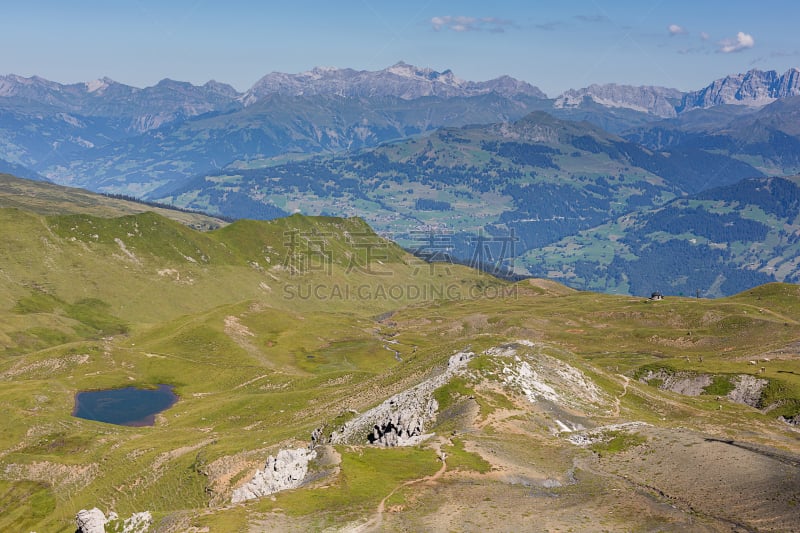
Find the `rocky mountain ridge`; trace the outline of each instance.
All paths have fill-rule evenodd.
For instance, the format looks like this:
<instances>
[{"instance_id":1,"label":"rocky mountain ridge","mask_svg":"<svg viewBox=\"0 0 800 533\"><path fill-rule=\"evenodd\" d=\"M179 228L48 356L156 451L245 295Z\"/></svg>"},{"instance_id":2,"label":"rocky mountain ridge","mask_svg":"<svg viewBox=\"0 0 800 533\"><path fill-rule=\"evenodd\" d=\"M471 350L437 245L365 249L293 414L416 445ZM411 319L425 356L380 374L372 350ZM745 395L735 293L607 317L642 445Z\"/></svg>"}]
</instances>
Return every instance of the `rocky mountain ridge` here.
<instances>
[{"instance_id":1,"label":"rocky mountain ridge","mask_svg":"<svg viewBox=\"0 0 800 533\"><path fill-rule=\"evenodd\" d=\"M273 72L260 79L241 99L245 105L250 105L273 93L288 96L335 96L351 98L398 97L406 100L432 96L445 97L466 97L494 93L507 97L525 96L544 99L546 95L536 87L526 82L506 76L483 82L467 81L459 78L449 69L439 72L429 68L420 68L401 61L381 71L359 71L349 68L319 67L297 74Z\"/></svg>"},{"instance_id":2,"label":"rocky mountain ridge","mask_svg":"<svg viewBox=\"0 0 800 533\"><path fill-rule=\"evenodd\" d=\"M141 133L155 129L180 119L184 119L212 112L228 110L242 106L237 101L239 94L233 87L212 80L201 86L169 79L165 79L150 87L140 88L119 83L106 77L82 83L62 84L36 76L27 78L13 75L0 76L0 108L6 107L20 109L33 108L42 113L53 115L66 114L65 120L78 124L86 117L101 117L112 120L115 126L129 133Z\"/></svg>"},{"instance_id":3,"label":"rocky mountain ridge","mask_svg":"<svg viewBox=\"0 0 800 533\"><path fill-rule=\"evenodd\" d=\"M553 107L557 109L574 108L580 107L587 98L598 104L612 108L625 108L666 118L677 116L675 102L680 101L684 93L676 89L652 86L638 86L613 84L594 84L582 89L571 89L563 93L555 99Z\"/></svg>"},{"instance_id":4,"label":"rocky mountain ridge","mask_svg":"<svg viewBox=\"0 0 800 533\"><path fill-rule=\"evenodd\" d=\"M726 104L743 105L755 107L759 107L783 98L800 95L800 69L793 68L781 74L774 70L762 71L754 68L743 74L739 73L716 80L703 89L686 94L677 109L679 113L696 108L706 108Z\"/></svg>"},{"instance_id":5,"label":"rocky mountain ridge","mask_svg":"<svg viewBox=\"0 0 800 533\"><path fill-rule=\"evenodd\" d=\"M293 96L336 96L346 98L369 98L392 97L408 100L434 96L444 98L477 96L494 93L507 98L523 97L546 100L548 96L531 83L505 75L488 81L470 81L459 78L449 69L440 72L430 68L418 67L402 61L379 71L356 70L351 68L319 67L296 74L273 72L264 76L243 94L229 85L212 80L202 85L165 79L150 87L140 88L120 83L106 77L81 83L63 84L37 76L25 77L12 74L0 76L0 103L23 105L38 104L83 116L129 118L128 131L143 132L158 128L175 120L252 105L272 95ZM776 70L763 71L756 69L718 79L703 88L687 93L673 88L615 84L592 84L584 88L570 89L553 99L552 109L582 108L586 99L605 107L628 109L665 118L693 109L729 104L759 107L779 99L800 94L800 69L793 68L780 75Z\"/></svg>"},{"instance_id":6,"label":"rocky mountain ridge","mask_svg":"<svg viewBox=\"0 0 800 533\"><path fill-rule=\"evenodd\" d=\"M777 100L800 95L800 69L792 68L781 74L774 70L762 71L754 68L744 73L732 74L714 81L705 87L689 92L664 87L609 84L593 84L581 89L569 89L554 99L553 109L573 109L585 107L591 102L609 108L624 108L664 118L673 118L683 113L696 109L705 109L725 105L737 105L760 108Z\"/></svg>"}]
</instances>

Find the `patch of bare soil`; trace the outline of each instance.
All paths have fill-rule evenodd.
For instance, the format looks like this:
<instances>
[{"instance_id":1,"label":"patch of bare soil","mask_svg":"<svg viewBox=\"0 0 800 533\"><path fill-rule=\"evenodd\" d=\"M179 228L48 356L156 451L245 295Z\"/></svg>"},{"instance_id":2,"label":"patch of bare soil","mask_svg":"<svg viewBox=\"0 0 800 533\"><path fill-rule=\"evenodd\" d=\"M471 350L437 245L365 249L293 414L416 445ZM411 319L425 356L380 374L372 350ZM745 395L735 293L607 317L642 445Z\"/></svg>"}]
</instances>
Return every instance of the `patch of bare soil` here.
<instances>
[{"instance_id":1,"label":"patch of bare soil","mask_svg":"<svg viewBox=\"0 0 800 533\"><path fill-rule=\"evenodd\" d=\"M464 477L445 478L437 484L420 486L413 503L396 512L384 514L380 531L483 532L557 531L723 531L713 525L684 513L644 492L631 491L617 483L610 483L591 473L578 473L577 485L565 487L545 487L534 484L508 483Z\"/></svg>"},{"instance_id":2,"label":"patch of bare soil","mask_svg":"<svg viewBox=\"0 0 800 533\"><path fill-rule=\"evenodd\" d=\"M547 279L539 278L532 278L527 280L529 285L536 288L544 290L546 294L559 296L573 293L577 291L562 284Z\"/></svg>"},{"instance_id":3,"label":"patch of bare soil","mask_svg":"<svg viewBox=\"0 0 800 533\"><path fill-rule=\"evenodd\" d=\"M90 358L89 354L79 354L47 359L26 364L24 359L17 363L10 369L0 374L0 380L12 379L25 374L42 374L47 376L66 371L69 367L85 364L89 362Z\"/></svg>"},{"instance_id":4,"label":"patch of bare soil","mask_svg":"<svg viewBox=\"0 0 800 533\"><path fill-rule=\"evenodd\" d=\"M681 509L704 517L719 524L727 524L729 528L765 531L788 531L797 530L800 518L800 456L768 447L742 442L711 437L683 429L646 428L639 431L650 439L647 444L596 459L596 466L588 466L627 481L632 487L647 490Z\"/></svg>"},{"instance_id":5,"label":"patch of bare soil","mask_svg":"<svg viewBox=\"0 0 800 533\"><path fill-rule=\"evenodd\" d=\"M225 334L229 336L232 340L250 355L261 362L268 368L274 368L274 363L264 356L262 352L253 341L255 339L255 335L245 324L241 323L240 318L232 315L224 317L224 328Z\"/></svg>"},{"instance_id":6,"label":"patch of bare soil","mask_svg":"<svg viewBox=\"0 0 800 533\"><path fill-rule=\"evenodd\" d=\"M796 341L784 347L764 353L757 357L758 361L765 362L772 360L795 360L800 359L800 341Z\"/></svg>"},{"instance_id":7,"label":"patch of bare soil","mask_svg":"<svg viewBox=\"0 0 800 533\"><path fill-rule=\"evenodd\" d=\"M74 490L87 485L99 474L99 467L97 463L92 463L81 465L68 465L46 461L36 461L31 463L21 464L10 464L6 465L0 477L12 480L29 480L38 481L52 486L62 491Z\"/></svg>"}]
</instances>

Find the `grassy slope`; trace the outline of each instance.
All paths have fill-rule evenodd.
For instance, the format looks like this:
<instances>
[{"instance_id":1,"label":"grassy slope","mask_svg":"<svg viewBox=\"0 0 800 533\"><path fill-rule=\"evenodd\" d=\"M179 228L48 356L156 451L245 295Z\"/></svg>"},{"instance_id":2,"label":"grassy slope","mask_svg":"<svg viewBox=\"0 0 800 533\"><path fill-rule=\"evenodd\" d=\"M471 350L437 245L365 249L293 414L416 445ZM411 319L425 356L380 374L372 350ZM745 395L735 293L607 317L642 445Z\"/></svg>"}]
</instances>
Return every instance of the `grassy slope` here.
<instances>
[{"instance_id":1,"label":"grassy slope","mask_svg":"<svg viewBox=\"0 0 800 533\"><path fill-rule=\"evenodd\" d=\"M79 189L17 178L7 174L0 174L0 208L20 208L46 215L56 215L70 213L78 213L109 217L152 211L192 227L206 229L224 226L225 222L216 218L194 213L190 213L150 206L134 202L102 196Z\"/></svg>"}]
</instances>

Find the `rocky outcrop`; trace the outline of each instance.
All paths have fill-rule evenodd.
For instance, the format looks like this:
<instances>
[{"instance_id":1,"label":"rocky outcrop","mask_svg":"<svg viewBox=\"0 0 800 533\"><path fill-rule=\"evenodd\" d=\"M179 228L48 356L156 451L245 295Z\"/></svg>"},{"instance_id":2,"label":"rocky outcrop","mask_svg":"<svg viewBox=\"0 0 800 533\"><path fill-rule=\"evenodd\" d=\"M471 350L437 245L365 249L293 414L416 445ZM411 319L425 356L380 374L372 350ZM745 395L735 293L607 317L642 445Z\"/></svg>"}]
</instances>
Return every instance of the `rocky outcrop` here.
<instances>
[{"instance_id":1,"label":"rocky outcrop","mask_svg":"<svg viewBox=\"0 0 800 533\"><path fill-rule=\"evenodd\" d=\"M108 518L99 508L92 508L92 509L79 511L76 516L77 533L106 533L106 524L112 524L112 530L121 533L146 533L150 530L153 521L151 513L147 511L135 513L123 522L120 527L118 515L114 512L110 512Z\"/></svg>"},{"instance_id":2,"label":"rocky outcrop","mask_svg":"<svg viewBox=\"0 0 800 533\"><path fill-rule=\"evenodd\" d=\"M107 521L105 514L98 508L93 508L89 510L80 510L76 516L77 533L105 533L105 525Z\"/></svg>"},{"instance_id":3,"label":"rocky outcrop","mask_svg":"<svg viewBox=\"0 0 800 533\"><path fill-rule=\"evenodd\" d=\"M551 402L557 405L580 411L588 412L605 409L611 400L586 374L558 358L545 353L550 347L519 339L517 342L491 348L485 352L502 365L502 380L505 385L520 392L532 403L543 400ZM559 426L564 424L557 420Z\"/></svg>"},{"instance_id":4,"label":"rocky outcrop","mask_svg":"<svg viewBox=\"0 0 800 533\"><path fill-rule=\"evenodd\" d=\"M369 443L388 447L413 445L419 442L423 436L426 424L434 418L438 409L438 403L435 399L424 394L419 397L411 393L410 395L402 395L392 399L386 406L384 416L380 416L378 421L373 427L373 431L366 436Z\"/></svg>"},{"instance_id":5,"label":"rocky outcrop","mask_svg":"<svg viewBox=\"0 0 800 533\"><path fill-rule=\"evenodd\" d=\"M475 355L471 352L460 352L450 357L447 367L442 373L432 377L411 388L392 396L381 404L349 421L331 434L331 442L335 444L349 443L354 444L371 444L390 447L395 446L407 446L417 444L426 438L425 429L435 418L438 405L432 394L436 389L444 385L454 376L465 370L467 362Z\"/></svg>"},{"instance_id":6,"label":"rocky outcrop","mask_svg":"<svg viewBox=\"0 0 800 533\"><path fill-rule=\"evenodd\" d=\"M796 427L800 427L800 414L790 417L781 416L777 417L784 422L792 426Z\"/></svg>"},{"instance_id":7,"label":"rocky outcrop","mask_svg":"<svg viewBox=\"0 0 800 533\"><path fill-rule=\"evenodd\" d=\"M147 533L152 525L152 515L148 510L143 512L135 513L130 517L124 521L123 526L122 533Z\"/></svg>"},{"instance_id":8,"label":"rocky outcrop","mask_svg":"<svg viewBox=\"0 0 800 533\"><path fill-rule=\"evenodd\" d=\"M312 449L319 444L323 443L324 435L324 426L316 428L312 431L311 436L311 447Z\"/></svg>"},{"instance_id":9,"label":"rocky outcrop","mask_svg":"<svg viewBox=\"0 0 800 533\"><path fill-rule=\"evenodd\" d=\"M688 396L699 396L705 392L705 388L711 385L713 381L712 376L705 374L681 373L669 373L663 372L653 374L653 379L662 380L659 388L663 390L668 390L680 394Z\"/></svg>"},{"instance_id":10,"label":"rocky outcrop","mask_svg":"<svg viewBox=\"0 0 800 533\"><path fill-rule=\"evenodd\" d=\"M280 450L276 456L269 455L264 469L258 470L253 478L244 485L234 490L231 499L233 504L301 486L308 472L309 462L316 457L316 451L304 448Z\"/></svg>"},{"instance_id":11,"label":"rocky outcrop","mask_svg":"<svg viewBox=\"0 0 800 533\"><path fill-rule=\"evenodd\" d=\"M706 390L720 377L726 380L732 388L725 396L728 400L753 407L759 407L762 393L769 381L748 374L730 375L719 375L681 371L677 372L664 369L654 370L649 370L638 378L641 382L656 386L662 390L667 390L689 396L697 396L710 393Z\"/></svg>"},{"instance_id":12,"label":"rocky outcrop","mask_svg":"<svg viewBox=\"0 0 800 533\"><path fill-rule=\"evenodd\" d=\"M734 402L747 405L753 407L759 407L762 393L768 382L766 379L758 378L751 375L743 374L736 376L733 380L734 388L731 392L727 394L727 398Z\"/></svg>"}]
</instances>

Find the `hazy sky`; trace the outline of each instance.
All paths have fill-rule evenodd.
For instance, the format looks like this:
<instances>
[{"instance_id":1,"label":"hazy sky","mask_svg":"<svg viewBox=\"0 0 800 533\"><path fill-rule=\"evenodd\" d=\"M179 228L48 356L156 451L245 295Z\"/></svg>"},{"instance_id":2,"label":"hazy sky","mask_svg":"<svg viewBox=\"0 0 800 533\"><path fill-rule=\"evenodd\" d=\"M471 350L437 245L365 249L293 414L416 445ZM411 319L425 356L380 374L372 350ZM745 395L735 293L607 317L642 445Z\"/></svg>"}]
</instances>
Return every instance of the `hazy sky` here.
<instances>
[{"instance_id":1,"label":"hazy sky","mask_svg":"<svg viewBox=\"0 0 800 533\"><path fill-rule=\"evenodd\" d=\"M245 91L263 75L273 71L296 73L321 65L377 71L401 60L437 70L452 69L458 77L479 81L507 74L534 84L553 97L566 89L607 82L661 85L685 90L699 88L719 77L753 68L783 70L800 65L800 2L793 0L742 1L736 0L539 1L405 0L268 1L152 0L30 0L5 3L0 14L0 74L38 75L62 83L85 81L105 76L141 88L166 77L200 84L213 78Z\"/></svg>"}]
</instances>

